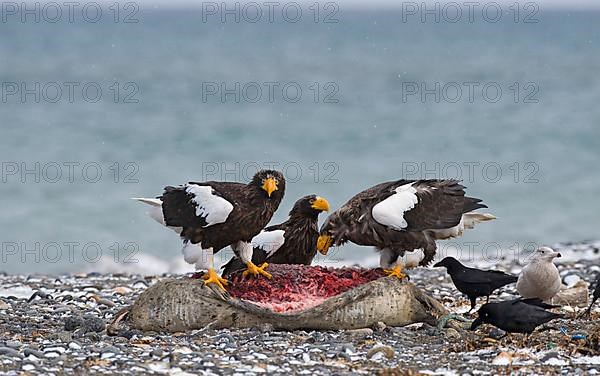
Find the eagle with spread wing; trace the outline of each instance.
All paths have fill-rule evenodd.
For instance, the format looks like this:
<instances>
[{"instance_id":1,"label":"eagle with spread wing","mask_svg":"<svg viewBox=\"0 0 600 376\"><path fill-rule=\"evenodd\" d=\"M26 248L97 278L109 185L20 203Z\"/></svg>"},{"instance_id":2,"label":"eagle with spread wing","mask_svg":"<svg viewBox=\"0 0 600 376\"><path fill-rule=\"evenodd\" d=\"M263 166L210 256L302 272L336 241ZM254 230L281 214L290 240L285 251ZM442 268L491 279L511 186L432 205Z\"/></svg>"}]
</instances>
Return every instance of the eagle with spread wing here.
<instances>
[{"instance_id":1,"label":"eagle with spread wing","mask_svg":"<svg viewBox=\"0 0 600 376\"><path fill-rule=\"evenodd\" d=\"M357 194L327 218L320 230L317 249L326 255L330 246L339 246L349 241L358 245L375 247L380 253L380 266L386 270L387 274L402 278L407 277L402 272L402 266L428 265L433 259L437 248L436 240L446 239L462 235L465 229L469 229L479 222L495 219L491 214L470 213L475 210L488 207L479 199L465 196L465 187L455 180L398 180L379 184Z\"/></svg>"},{"instance_id":2,"label":"eagle with spread wing","mask_svg":"<svg viewBox=\"0 0 600 376\"><path fill-rule=\"evenodd\" d=\"M223 289L228 282L217 275L214 269L214 254L229 245L245 265L249 274L260 275L271 278L270 274L264 270L267 265L256 266L252 261L253 249L251 241L268 223L277 209L283 197L285 189L285 180L282 173L272 170L261 170L255 174L248 184L233 182L191 182L178 187L166 186L162 195L155 199L139 198L135 199L152 206L151 217L180 234L184 244L182 251L186 262L195 265L198 270L206 269L208 273L204 275L205 283L213 283Z\"/></svg>"},{"instance_id":3,"label":"eagle with spread wing","mask_svg":"<svg viewBox=\"0 0 600 376\"><path fill-rule=\"evenodd\" d=\"M317 252L316 247L319 235L318 222L318 215L324 211L329 211L329 204L326 199L313 194L299 198L289 213L289 217L285 222L267 227L254 237L251 242L254 248L252 260L254 264L272 263L277 264L297 264L310 265ZM238 257L233 257L228 263L223 266L223 276L227 276L244 268L244 262Z\"/></svg>"}]
</instances>

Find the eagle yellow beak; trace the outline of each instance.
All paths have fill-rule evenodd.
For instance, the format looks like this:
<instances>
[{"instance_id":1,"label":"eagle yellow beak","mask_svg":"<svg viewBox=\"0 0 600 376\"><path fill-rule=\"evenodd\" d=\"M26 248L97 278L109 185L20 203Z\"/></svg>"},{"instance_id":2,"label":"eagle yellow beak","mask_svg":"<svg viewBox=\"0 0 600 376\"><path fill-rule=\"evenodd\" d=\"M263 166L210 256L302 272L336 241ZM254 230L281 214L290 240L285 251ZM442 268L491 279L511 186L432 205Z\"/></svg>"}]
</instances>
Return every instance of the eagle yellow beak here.
<instances>
[{"instance_id":1,"label":"eagle yellow beak","mask_svg":"<svg viewBox=\"0 0 600 376\"><path fill-rule=\"evenodd\" d=\"M271 177L268 177L264 182L262 186L262 189L266 191L268 195L268 197L271 197L271 195L274 191L278 190L277 183L275 179Z\"/></svg>"},{"instance_id":2,"label":"eagle yellow beak","mask_svg":"<svg viewBox=\"0 0 600 376\"><path fill-rule=\"evenodd\" d=\"M332 244L333 240L329 235L320 235L317 242L317 250L322 254L327 256L328 250Z\"/></svg>"},{"instance_id":3,"label":"eagle yellow beak","mask_svg":"<svg viewBox=\"0 0 600 376\"><path fill-rule=\"evenodd\" d=\"M325 211L329 211L330 208L327 200L321 197L317 196L311 207L312 208L316 210Z\"/></svg>"}]
</instances>

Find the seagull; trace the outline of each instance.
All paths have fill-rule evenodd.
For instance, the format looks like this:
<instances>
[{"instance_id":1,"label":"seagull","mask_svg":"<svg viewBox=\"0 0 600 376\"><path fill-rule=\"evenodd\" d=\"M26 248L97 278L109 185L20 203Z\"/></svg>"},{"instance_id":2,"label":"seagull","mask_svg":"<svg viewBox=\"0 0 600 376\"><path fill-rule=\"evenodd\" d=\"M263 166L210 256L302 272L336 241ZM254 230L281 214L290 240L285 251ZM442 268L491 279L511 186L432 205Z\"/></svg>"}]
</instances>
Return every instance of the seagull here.
<instances>
[{"instance_id":1,"label":"seagull","mask_svg":"<svg viewBox=\"0 0 600 376\"><path fill-rule=\"evenodd\" d=\"M536 250L531 257L530 262L524 267L519 276L516 286L518 293L524 298L538 298L547 301L553 298L560 290L562 283L558 270L553 262L554 258L561 257L561 254L548 247L541 247Z\"/></svg>"}]
</instances>

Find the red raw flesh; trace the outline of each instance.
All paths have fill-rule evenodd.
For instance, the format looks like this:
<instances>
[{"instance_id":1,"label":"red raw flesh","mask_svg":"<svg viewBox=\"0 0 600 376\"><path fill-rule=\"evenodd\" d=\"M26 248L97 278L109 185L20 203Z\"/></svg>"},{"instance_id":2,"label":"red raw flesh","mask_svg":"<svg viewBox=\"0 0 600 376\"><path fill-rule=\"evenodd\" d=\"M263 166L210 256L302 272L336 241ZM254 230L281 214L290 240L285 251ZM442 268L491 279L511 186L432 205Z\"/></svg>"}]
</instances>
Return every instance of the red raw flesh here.
<instances>
[{"instance_id":1,"label":"red raw flesh","mask_svg":"<svg viewBox=\"0 0 600 376\"><path fill-rule=\"evenodd\" d=\"M231 277L231 283L227 289L231 296L248 301L260 306L268 308L276 312L290 312L303 310L318 305L327 299L342 293L358 286L375 280L385 275L382 269L347 268L328 268L317 266L270 264L266 270L274 277L270 280L264 277L243 277L241 272L237 273Z\"/></svg>"}]
</instances>

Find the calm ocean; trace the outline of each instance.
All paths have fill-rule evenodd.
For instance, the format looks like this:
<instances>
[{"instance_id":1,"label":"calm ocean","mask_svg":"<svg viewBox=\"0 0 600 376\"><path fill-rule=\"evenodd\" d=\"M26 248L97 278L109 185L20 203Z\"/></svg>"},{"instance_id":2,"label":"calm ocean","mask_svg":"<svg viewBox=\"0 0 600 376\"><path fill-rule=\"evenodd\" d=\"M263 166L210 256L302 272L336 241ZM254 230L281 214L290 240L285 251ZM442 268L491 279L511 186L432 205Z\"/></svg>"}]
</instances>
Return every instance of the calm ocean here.
<instances>
[{"instance_id":1,"label":"calm ocean","mask_svg":"<svg viewBox=\"0 0 600 376\"><path fill-rule=\"evenodd\" d=\"M94 9L75 9L71 23L68 10L40 9L37 15L3 13L0 25L0 74L2 85L0 146L2 166L0 233L2 240L0 271L15 273L92 271L100 255L124 263L131 254L147 254L169 261L181 258L179 237L145 215L146 208L129 197L159 195L165 185L205 179L247 181L259 166L283 169L289 182L286 196L272 223L283 220L297 197L314 192L327 198L335 209L357 192L379 182L401 178L462 178L471 196L481 197L498 220L480 225L452 244L479 253L510 252L532 244L599 238L600 76L600 12L534 9L519 3L519 12L505 8L500 18L489 8L487 14L476 8L470 20L468 10L442 9L429 15L418 9L359 10L332 3L300 6L274 9L271 23L267 7L259 20L255 9L244 7L229 13L217 8L166 9L121 3L97 16ZM371 249L347 245L334 255L351 263L374 255Z\"/></svg>"}]
</instances>

